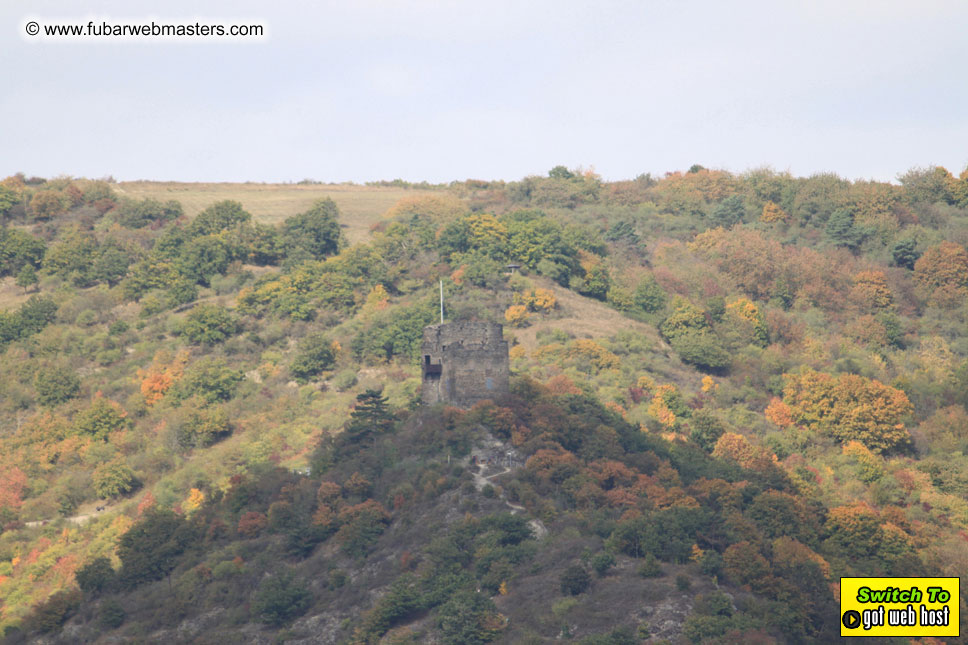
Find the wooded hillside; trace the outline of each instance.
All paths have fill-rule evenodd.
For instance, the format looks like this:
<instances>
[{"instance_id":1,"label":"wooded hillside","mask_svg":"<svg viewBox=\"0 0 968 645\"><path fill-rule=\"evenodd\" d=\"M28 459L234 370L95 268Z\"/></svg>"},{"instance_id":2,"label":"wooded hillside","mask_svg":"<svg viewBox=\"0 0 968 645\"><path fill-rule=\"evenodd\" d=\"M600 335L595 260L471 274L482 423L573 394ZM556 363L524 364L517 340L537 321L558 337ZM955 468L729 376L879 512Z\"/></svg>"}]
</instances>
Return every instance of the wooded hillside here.
<instances>
[{"instance_id":1,"label":"wooded hillside","mask_svg":"<svg viewBox=\"0 0 968 645\"><path fill-rule=\"evenodd\" d=\"M956 177L943 168L912 169L895 184L845 180L832 174L801 178L763 168L738 175L696 167L617 183L564 167L516 182L467 181L437 186L392 183L402 197L389 209L348 215L324 198L285 218L221 199L189 214L177 199L133 198L110 181L9 177L0 184L0 626L8 642L165 642L530 643L823 643L839 634L838 585L841 575L961 576L968 567L968 170ZM437 321L440 279L449 320L501 321L511 346L512 397L466 409L420 406L418 355L423 326Z\"/></svg>"}]
</instances>

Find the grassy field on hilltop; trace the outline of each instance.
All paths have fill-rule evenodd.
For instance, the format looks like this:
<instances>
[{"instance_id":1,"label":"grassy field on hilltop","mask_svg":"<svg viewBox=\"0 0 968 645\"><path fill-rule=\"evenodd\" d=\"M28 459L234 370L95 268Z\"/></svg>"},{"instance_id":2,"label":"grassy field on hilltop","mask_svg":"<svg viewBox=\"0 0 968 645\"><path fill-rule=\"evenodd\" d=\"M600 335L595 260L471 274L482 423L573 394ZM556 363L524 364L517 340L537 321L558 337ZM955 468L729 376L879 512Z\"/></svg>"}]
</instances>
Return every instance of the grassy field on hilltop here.
<instances>
[{"instance_id":1,"label":"grassy field on hilltop","mask_svg":"<svg viewBox=\"0 0 968 645\"><path fill-rule=\"evenodd\" d=\"M173 199L180 202L188 216L193 217L203 209L220 200L237 200L259 221L269 224L278 224L288 217L305 211L316 201L328 197L333 199L340 208L345 232L351 244L367 239L370 227L400 199L430 193L425 190L396 187L325 184L209 183L136 181L118 183L115 188L121 195L135 199L153 198L162 201Z\"/></svg>"}]
</instances>

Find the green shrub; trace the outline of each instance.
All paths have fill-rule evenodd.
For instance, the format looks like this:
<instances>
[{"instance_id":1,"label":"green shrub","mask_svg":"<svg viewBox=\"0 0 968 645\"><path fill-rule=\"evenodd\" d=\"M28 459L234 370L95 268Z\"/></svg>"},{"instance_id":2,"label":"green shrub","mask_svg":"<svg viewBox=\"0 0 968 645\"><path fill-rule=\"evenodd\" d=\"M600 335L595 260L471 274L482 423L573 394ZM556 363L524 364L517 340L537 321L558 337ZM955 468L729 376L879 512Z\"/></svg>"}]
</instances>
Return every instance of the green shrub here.
<instances>
[{"instance_id":1,"label":"green shrub","mask_svg":"<svg viewBox=\"0 0 968 645\"><path fill-rule=\"evenodd\" d=\"M239 332L240 326L234 315L224 307L213 304L200 304L194 308L176 328L176 333L183 335L190 343L213 345L224 341Z\"/></svg>"},{"instance_id":2,"label":"green shrub","mask_svg":"<svg viewBox=\"0 0 968 645\"><path fill-rule=\"evenodd\" d=\"M560 588L562 593L570 595L579 595L588 589L591 583L591 579L587 571L580 564L573 564L565 569L560 578Z\"/></svg>"},{"instance_id":3,"label":"green shrub","mask_svg":"<svg viewBox=\"0 0 968 645\"><path fill-rule=\"evenodd\" d=\"M193 302L198 299L198 288L195 283L187 279L178 279L167 289L166 293L167 305L172 308Z\"/></svg>"},{"instance_id":4,"label":"green shrub","mask_svg":"<svg viewBox=\"0 0 968 645\"><path fill-rule=\"evenodd\" d=\"M190 413L180 425L177 432L178 443L184 448L201 447L208 447L232 433L227 413L221 406L213 408L202 408Z\"/></svg>"},{"instance_id":5,"label":"green shrub","mask_svg":"<svg viewBox=\"0 0 968 645\"><path fill-rule=\"evenodd\" d=\"M198 396L206 403L210 404L230 400L234 395L239 383L244 380L244 374L242 370L230 368L222 358L206 357L200 360L188 369L184 377L174 388L172 394L176 400L180 401L193 396Z\"/></svg>"},{"instance_id":6,"label":"green shrub","mask_svg":"<svg viewBox=\"0 0 968 645\"><path fill-rule=\"evenodd\" d=\"M121 226L134 229L142 228L154 223L162 223L176 219L183 214L182 205L174 200L169 200L163 203L151 198L139 201L124 199L114 212L114 217Z\"/></svg>"},{"instance_id":7,"label":"green shrub","mask_svg":"<svg viewBox=\"0 0 968 645\"><path fill-rule=\"evenodd\" d=\"M695 598L694 612L698 614L712 616L732 616L733 612L732 600L724 593L720 591L716 591L708 594L701 594Z\"/></svg>"},{"instance_id":8,"label":"green shrub","mask_svg":"<svg viewBox=\"0 0 968 645\"><path fill-rule=\"evenodd\" d=\"M76 415L74 422L75 428L81 433L89 435L98 440L107 440L110 434L125 427L127 422L125 414L117 405L112 403L103 397L97 396L90 406Z\"/></svg>"},{"instance_id":9,"label":"green shrub","mask_svg":"<svg viewBox=\"0 0 968 645\"><path fill-rule=\"evenodd\" d=\"M72 370L52 366L40 369L34 380L34 386L37 392L39 403L46 407L52 407L76 397L80 390L80 380Z\"/></svg>"},{"instance_id":10,"label":"green shrub","mask_svg":"<svg viewBox=\"0 0 968 645\"><path fill-rule=\"evenodd\" d=\"M139 483L130 467L119 458L101 465L95 469L92 477L94 489L97 495L102 498L109 498L121 496L133 490Z\"/></svg>"},{"instance_id":11,"label":"green shrub","mask_svg":"<svg viewBox=\"0 0 968 645\"><path fill-rule=\"evenodd\" d=\"M642 564L638 567L637 572L639 576L647 578L660 577L662 574L661 566L656 558L653 554L649 553L643 559Z\"/></svg>"},{"instance_id":12,"label":"green shrub","mask_svg":"<svg viewBox=\"0 0 968 645\"><path fill-rule=\"evenodd\" d=\"M344 370L335 374L331 380L332 386L338 391L344 391L354 386L357 382L357 372L354 370Z\"/></svg>"},{"instance_id":13,"label":"green shrub","mask_svg":"<svg viewBox=\"0 0 968 645\"><path fill-rule=\"evenodd\" d=\"M299 342L296 355L290 367L290 371L296 379L305 380L317 375L333 366L335 358L331 343L323 334L315 334L306 337Z\"/></svg>"},{"instance_id":14,"label":"green shrub","mask_svg":"<svg viewBox=\"0 0 968 645\"><path fill-rule=\"evenodd\" d=\"M445 645L481 645L494 639L498 633L491 618L497 613L493 601L479 593L471 591L460 591L438 609L437 624L441 631L442 641Z\"/></svg>"},{"instance_id":15,"label":"green shrub","mask_svg":"<svg viewBox=\"0 0 968 645\"><path fill-rule=\"evenodd\" d=\"M610 553L606 551L603 551L592 557L589 564L599 577L604 577L615 563L615 557Z\"/></svg>"},{"instance_id":16,"label":"green shrub","mask_svg":"<svg viewBox=\"0 0 968 645\"><path fill-rule=\"evenodd\" d=\"M633 296L633 303L637 308L646 313L654 313L661 310L665 306L666 300L666 295L663 289L659 286L654 277L650 274L641 280L636 287Z\"/></svg>"},{"instance_id":17,"label":"green shrub","mask_svg":"<svg viewBox=\"0 0 968 645\"><path fill-rule=\"evenodd\" d=\"M297 581L291 573L287 572L277 574L263 580L255 594L252 607L261 621L274 626L279 626L304 613L311 603L312 595L307 586L301 581Z\"/></svg>"},{"instance_id":18,"label":"green shrub","mask_svg":"<svg viewBox=\"0 0 968 645\"><path fill-rule=\"evenodd\" d=\"M107 599L102 604L98 616L98 624L105 629L115 629L121 626L126 618L126 614L120 604L115 599Z\"/></svg>"}]
</instances>

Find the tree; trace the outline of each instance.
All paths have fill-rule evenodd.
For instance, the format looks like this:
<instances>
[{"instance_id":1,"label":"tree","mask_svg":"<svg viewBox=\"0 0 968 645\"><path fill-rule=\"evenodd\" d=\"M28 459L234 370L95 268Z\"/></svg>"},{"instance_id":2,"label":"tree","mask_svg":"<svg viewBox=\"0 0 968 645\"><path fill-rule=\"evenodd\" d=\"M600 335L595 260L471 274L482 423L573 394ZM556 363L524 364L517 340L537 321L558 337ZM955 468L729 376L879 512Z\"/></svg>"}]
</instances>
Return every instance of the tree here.
<instances>
[{"instance_id":1,"label":"tree","mask_svg":"<svg viewBox=\"0 0 968 645\"><path fill-rule=\"evenodd\" d=\"M893 296L889 288L883 271L862 271L854 276L854 286L851 291L851 299L866 310L879 310L889 307L893 301Z\"/></svg>"},{"instance_id":2,"label":"tree","mask_svg":"<svg viewBox=\"0 0 968 645\"><path fill-rule=\"evenodd\" d=\"M638 245L640 241L639 237L635 230L634 226L629 220L620 220L611 226L605 236L605 239L614 242L624 242L630 246L634 247Z\"/></svg>"},{"instance_id":3,"label":"tree","mask_svg":"<svg viewBox=\"0 0 968 645\"><path fill-rule=\"evenodd\" d=\"M98 594L106 590L110 589L116 580L116 573L111 564L109 559L103 556L94 559L86 565L80 568L75 574L75 578L80 588L86 595L90 596Z\"/></svg>"},{"instance_id":4,"label":"tree","mask_svg":"<svg viewBox=\"0 0 968 645\"><path fill-rule=\"evenodd\" d=\"M338 520L340 527L335 537L336 541L341 544L343 551L353 557L362 558L369 552L378 538L382 535L390 521L390 516L381 504L373 500L367 500L359 504L341 509L338 515Z\"/></svg>"},{"instance_id":5,"label":"tree","mask_svg":"<svg viewBox=\"0 0 968 645\"><path fill-rule=\"evenodd\" d=\"M669 343L684 362L715 372L723 371L731 365L731 358L729 354L716 337L710 333L697 333L692 332L681 335Z\"/></svg>"},{"instance_id":6,"label":"tree","mask_svg":"<svg viewBox=\"0 0 968 645\"><path fill-rule=\"evenodd\" d=\"M26 338L40 331L55 319L58 306L49 298L34 295L20 307L19 311L12 313L0 312L0 345L22 338Z\"/></svg>"},{"instance_id":7,"label":"tree","mask_svg":"<svg viewBox=\"0 0 968 645\"><path fill-rule=\"evenodd\" d=\"M607 551L601 551L591 558L590 564L599 577L605 577L610 569L615 563L615 559L614 555Z\"/></svg>"},{"instance_id":8,"label":"tree","mask_svg":"<svg viewBox=\"0 0 968 645\"><path fill-rule=\"evenodd\" d=\"M698 445L707 452L712 452L720 436L722 436L726 429L720 420L711 413L705 410L698 410L691 415L689 426L691 427L690 436L690 440Z\"/></svg>"},{"instance_id":9,"label":"tree","mask_svg":"<svg viewBox=\"0 0 968 645\"><path fill-rule=\"evenodd\" d=\"M74 424L77 430L98 440L107 441L110 434L125 427L127 422L125 413L117 404L110 401L101 396L96 396L91 405L75 417Z\"/></svg>"},{"instance_id":10,"label":"tree","mask_svg":"<svg viewBox=\"0 0 968 645\"><path fill-rule=\"evenodd\" d=\"M182 273L204 286L208 286L212 275L223 274L227 271L231 256L229 248L223 239L217 235L207 235L193 239L185 244L182 249L179 263Z\"/></svg>"},{"instance_id":11,"label":"tree","mask_svg":"<svg viewBox=\"0 0 968 645\"><path fill-rule=\"evenodd\" d=\"M765 223L773 223L786 222L789 218L789 216L779 205L772 201L767 201L764 205L761 215L761 221Z\"/></svg>"},{"instance_id":12,"label":"tree","mask_svg":"<svg viewBox=\"0 0 968 645\"><path fill-rule=\"evenodd\" d=\"M853 212L849 209L841 208L833 212L828 220L825 229L826 236L835 244L853 250L859 246L863 236L862 233L855 225Z\"/></svg>"},{"instance_id":13,"label":"tree","mask_svg":"<svg viewBox=\"0 0 968 645\"><path fill-rule=\"evenodd\" d=\"M296 355L290 367L290 372L298 379L305 380L333 367L335 356L331 342L322 334L313 334L302 339L298 346Z\"/></svg>"},{"instance_id":14,"label":"tree","mask_svg":"<svg viewBox=\"0 0 968 645\"><path fill-rule=\"evenodd\" d=\"M5 221L6 215L15 204L19 203L20 199L18 193L8 186L0 184L0 221Z\"/></svg>"},{"instance_id":15,"label":"tree","mask_svg":"<svg viewBox=\"0 0 968 645\"><path fill-rule=\"evenodd\" d=\"M963 246L953 242L945 241L926 250L922 256L914 263L914 278L922 287L930 292L940 288L963 288L968 286L968 253Z\"/></svg>"},{"instance_id":16,"label":"tree","mask_svg":"<svg viewBox=\"0 0 968 645\"><path fill-rule=\"evenodd\" d=\"M30 201L30 211L35 219L44 220L50 219L65 212L67 207L64 198L59 192L51 190L44 190L36 193Z\"/></svg>"},{"instance_id":17,"label":"tree","mask_svg":"<svg viewBox=\"0 0 968 645\"><path fill-rule=\"evenodd\" d=\"M913 168L898 178L904 189L908 202L913 203L921 202L928 203L953 203L952 189L955 183L954 179L945 168L937 166L929 168Z\"/></svg>"},{"instance_id":18,"label":"tree","mask_svg":"<svg viewBox=\"0 0 968 645\"><path fill-rule=\"evenodd\" d=\"M193 396L199 397L207 404L228 401L234 396L238 386L244 379L244 374L242 370L229 367L223 358L206 357L200 360L193 365L175 387L173 394L176 400L182 401Z\"/></svg>"},{"instance_id":19,"label":"tree","mask_svg":"<svg viewBox=\"0 0 968 645\"><path fill-rule=\"evenodd\" d=\"M17 286L24 288L24 292L27 293L28 289L38 284L39 280L36 271L32 265L28 264L24 264L18 273L16 279Z\"/></svg>"},{"instance_id":20,"label":"tree","mask_svg":"<svg viewBox=\"0 0 968 645\"><path fill-rule=\"evenodd\" d=\"M198 289L195 282L187 278L179 276L169 287L166 294L168 306L173 307L189 304L198 298Z\"/></svg>"},{"instance_id":21,"label":"tree","mask_svg":"<svg viewBox=\"0 0 968 645\"><path fill-rule=\"evenodd\" d=\"M35 268L39 268L47 248L43 240L16 228L0 228L0 276L11 275L16 275L24 266L29 265Z\"/></svg>"},{"instance_id":22,"label":"tree","mask_svg":"<svg viewBox=\"0 0 968 645\"><path fill-rule=\"evenodd\" d=\"M609 289L611 285L611 279L607 268L603 262L597 262L590 267L580 284L579 292L583 294L599 300L605 300Z\"/></svg>"},{"instance_id":23,"label":"tree","mask_svg":"<svg viewBox=\"0 0 968 645\"><path fill-rule=\"evenodd\" d=\"M745 203L742 195L730 195L721 201L713 210L711 216L712 221L717 225L722 227L728 229L744 220L746 213Z\"/></svg>"},{"instance_id":24,"label":"tree","mask_svg":"<svg viewBox=\"0 0 968 645\"><path fill-rule=\"evenodd\" d=\"M147 198L139 202L128 199L123 200L115 213L115 217L122 226L136 229L155 224L161 224L181 217L183 213L181 204L174 200L169 200L163 203L151 198Z\"/></svg>"},{"instance_id":25,"label":"tree","mask_svg":"<svg viewBox=\"0 0 968 645\"><path fill-rule=\"evenodd\" d=\"M372 438L386 433L393 429L393 420L386 405L386 398L378 391L369 389L357 396L356 404L350 418L345 427L344 434L351 443L362 443Z\"/></svg>"},{"instance_id":26,"label":"tree","mask_svg":"<svg viewBox=\"0 0 968 645\"><path fill-rule=\"evenodd\" d=\"M221 407L214 408L204 408L191 412L178 428L178 441L181 446L186 448L197 447L209 447L232 432L227 412Z\"/></svg>"},{"instance_id":27,"label":"tree","mask_svg":"<svg viewBox=\"0 0 968 645\"><path fill-rule=\"evenodd\" d=\"M579 595L588 589L591 583L591 578L585 568L579 564L572 564L565 569L560 578L560 584L561 592L568 595Z\"/></svg>"},{"instance_id":28,"label":"tree","mask_svg":"<svg viewBox=\"0 0 968 645\"><path fill-rule=\"evenodd\" d=\"M186 232L190 238L194 238L209 235L217 234L242 224L248 223L251 219L251 214L245 211L241 203L229 200L223 200L212 205L200 212L187 228Z\"/></svg>"},{"instance_id":29,"label":"tree","mask_svg":"<svg viewBox=\"0 0 968 645\"><path fill-rule=\"evenodd\" d=\"M898 241L892 248L892 256L895 266L913 270L916 262L922 254L916 249L917 245L916 240L910 239Z\"/></svg>"},{"instance_id":30,"label":"tree","mask_svg":"<svg viewBox=\"0 0 968 645\"><path fill-rule=\"evenodd\" d=\"M445 645L482 645L493 640L504 626L504 621L497 612L496 607L492 600L481 594L470 590L464 590L456 593L438 609L437 624L441 631L442 641Z\"/></svg>"},{"instance_id":31,"label":"tree","mask_svg":"<svg viewBox=\"0 0 968 645\"><path fill-rule=\"evenodd\" d=\"M283 245L288 256L301 256L307 259L320 259L336 254L339 250L342 239L342 235L339 222L340 212L333 199L328 198L316 202L307 212L286 219L283 224Z\"/></svg>"},{"instance_id":32,"label":"tree","mask_svg":"<svg viewBox=\"0 0 968 645\"><path fill-rule=\"evenodd\" d=\"M747 541L741 541L728 547L723 554L725 572L731 581L738 585L749 584L763 579L771 573L771 568L769 563L756 546Z\"/></svg>"},{"instance_id":33,"label":"tree","mask_svg":"<svg viewBox=\"0 0 968 645\"><path fill-rule=\"evenodd\" d=\"M92 277L96 280L112 286L116 285L124 278L131 263L131 257L115 240L107 240L99 249L92 268Z\"/></svg>"},{"instance_id":34,"label":"tree","mask_svg":"<svg viewBox=\"0 0 968 645\"><path fill-rule=\"evenodd\" d=\"M45 407L52 407L76 397L80 389L80 380L73 371L59 367L52 366L39 369L35 377L34 384L38 397L38 402Z\"/></svg>"},{"instance_id":35,"label":"tree","mask_svg":"<svg viewBox=\"0 0 968 645\"><path fill-rule=\"evenodd\" d=\"M806 369L800 373L784 375L783 401L790 409L794 423L805 425L832 436L843 443L853 440L859 441L874 452L881 452L905 445L911 440L903 422L914 409L905 392L858 375L844 374L834 376Z\"/></svg>"},{"instance_id":36,"label":"tree","mask_svg":"<svg viewBox=\"0 0 968 645\"><path fill-rule=\"evenodd\" d=\"M683 361L713 371L722 370L730 364L731 358L711 329L702 310L688 302L682 302L660 326L660 331Z\"/></svg>"},{"instance_id":37,"label":"tree","mask_svg":"<svg viewBox=\"0 0 968 645\"><path fill-rule=\"evenodd\" d=\"M305 583L296 580L290 571L268 577L261 582L254 596L253 609L263 622L276 626L283 624L305 612L311 601L312 595Z\"/></svg>"},{"instance_id":38,"label":"tree","mask_svg":"<svg viewBox=\"0 0 968 645\"><path fill-rule=\"evenodd\" d=\"M557 165L548 172L548 177L552 179L565 180L570 180L575 178L575 174L569 170L565 165Z\"/></svg>"},{"instance_id":39,"label":"tree","mask_svg":"<svg viewBox=\"0 0 968 645\"><path fill-rule=\"evenodd\" d=\"M82 287L90 286L94 282L93 270L94 262L97 256L98 248L96 240L89 234L78 229L74 228L63 235L60 241L52 245L48 250L44 258L44 268L55 274L72 281L75 286Z\"/></svg>"},{"instance_id":40,"label":"tree","mask_svg":"<svg viewBox=\"0 0 968 645\"><path fill-rule=\"evenodd\" d=\"M194 308L177 328L177 332L193 343L199 344L212 345L222 342L238 332L239 324L230 311L223 307L215 304L200 304Z\"/></svg>"},{"instance_id":41,"label":"tree","mask_svg":"<svg viewBox=\"0 0 968 645\"><path fill-rule=\"evenodd\" d=\"M653 275L649 274L640 280L634 291L633 298L634 305L646 313L654 313L661 310L665 306L666 300L666 295L663 289L656 281Z\"/></svg>"},{"instance_id":42,"label":"tree","mask_svg":"<svg viewBox=\"0 0 968 645\"><path fill-rule=\"evenodd\" d=\"M94 489L97 495L102 498L109 498L118 497L132 491L139 484L133 472L127 464L119 458L101 465L95 469L92 477Z\"/></svg>"},{"instance_id":43,"label":"tree","mask_svg":"<svg viewBox=\"0 0 968 645\"><path fill-rule=\"evenodd\" d=\"M122 564L119 574L119 578L122 584L129 588L164 577L176 566L178 558L194 537L186 520L168 509L153 507L145 511L141 519L132 526L119 540L117 552Z\"/></svg>"}]
</instances>

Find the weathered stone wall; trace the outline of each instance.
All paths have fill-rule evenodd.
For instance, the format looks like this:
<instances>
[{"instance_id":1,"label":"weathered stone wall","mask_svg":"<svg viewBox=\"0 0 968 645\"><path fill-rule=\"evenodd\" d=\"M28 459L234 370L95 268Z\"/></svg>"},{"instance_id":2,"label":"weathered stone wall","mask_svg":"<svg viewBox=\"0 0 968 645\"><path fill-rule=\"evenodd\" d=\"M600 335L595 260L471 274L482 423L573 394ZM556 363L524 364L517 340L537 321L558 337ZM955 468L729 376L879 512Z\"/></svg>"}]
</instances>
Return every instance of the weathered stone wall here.
<instances>
[{"instance_id":1,"label":"weathered stone wall","mask_svg":"<svg viewBox=\"0 0 968 645\"><path fill-rule=\"evenodd\" d=\"M497 323L475 322L456 322L425 327L421 358L423 373L422 399L425 404L445 402L462 407L469 407L484 399L501 400L508 395L509 364L508 353L508 343L503 338L503 326Z\"/></svg>"}]
</instances>

